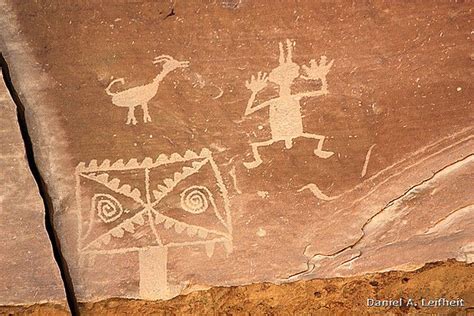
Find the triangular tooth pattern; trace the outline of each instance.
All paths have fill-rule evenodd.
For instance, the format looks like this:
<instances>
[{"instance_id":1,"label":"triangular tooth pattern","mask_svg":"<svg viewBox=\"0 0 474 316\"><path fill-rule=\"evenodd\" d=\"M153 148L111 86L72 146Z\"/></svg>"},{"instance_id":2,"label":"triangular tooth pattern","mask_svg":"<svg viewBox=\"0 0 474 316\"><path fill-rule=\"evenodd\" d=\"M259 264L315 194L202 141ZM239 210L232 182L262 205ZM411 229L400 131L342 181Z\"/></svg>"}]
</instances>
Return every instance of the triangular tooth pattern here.
<instances>
[{"instance_id":1,"label":"triangular tooth pattern","mask_svg":"<svg viewBox=\"0 0 474 316\"><path fill-rule=\"evenodd\" d=\"M168 188L165 186L161 185L157 185L158 190L164 193L168 192Z\"/></svg>"},{"instance_id":2,"label":"triangular tooth pattern","mask_svg":"<svg viewBox=\"0 0 474 316\"><path fill-rule=\"evenodd\" d=\"M169 162L169 160L168 156L164 154L160 154L156 160L156 164L160 165L161 164L165 164Z\"/></svg>"},{"instance_id":3,"label":"triangular tooth pattern","mask_svg":"<svg viewBox=\"0 0 474 316\"><path fill-rule=\"evenodd\" d=\"M121 228L122 226L124 230L130 233L134 233L135 229L135 228L132 222L128 219L124 221L121 225Z\"/></svg>"},{"instance_id":4,"label":"triangular tooth pattern","mask_svg":"<svg viewBox=\"0 0 474 316\"><path fill-rule=\"evenodd\" d=\"M195 161L197 162L193 162L193 167L183 167L182 171L181 173L177 172L174 173L174 179L171 179L167 178L162 182L166 185L157 185L158 191L156 190L152 190L153 194L157 200L163 196L164 194L162 193L167 193L180 181L186 177L192 174L197 172L198 170L207 161L200 161L202 162Z\"/></svg>"},{"instance_id":5,"label":"triangular tooth pattern","mask_svg":"<svg viewBox=\"0 0 474 316\"><path fill-rule=\"evenodd\" d=\"M104 173L97 175L95 178L100 182L104 184L107 184L109 176L107 173Z\"/></svg>"},{"instance_id":6,"label":"triangular tooth pattern","mask_svg":"<svg viewBox=\"0 0 474 316\"><path fill-rule=\"evenodd\" d=\"M111 242L111 237L122 238L126 232L133 233L135 232L135 225L143 226L145 223L145 219L143 213L139 213L129 219L127 219L119 225L115 227L108 232L91 243L86 248L90 247L91 245L95 247L99 247L103 244L107 245ZM159 219L157 215L156 220L157 224Z\"/></svg>"},{"instance_id":7,"label":"triangular tooth pattern","mask_svg":"<svg viewBox=\"0 0 474 316\"><path fill-rule=\"evenodd\" d=\"M141 167L146 168L151 168L153 165L153 160L150 158L148 157L144 159L141 164Z\"/></svg>"},{"instance_id":8,"label":"triangular tooth pattern","mask_svg":"<svg viewBox=\"0 0 474 316\"><path fill-rule=\"evenodd\" d=\"M194 169L197 169L201 167L203 163L202 161L196 161L192 162L192 165Z\"/></svg>"},{"instance_id":9,"label":"triangular tooth pattern","mask_svg":"<svg viewBox=\"0 0 474 316\"><path fill-rule=\"evenodd\" d=\"M117 227L113 229L112 228L111 232L110 232L113 237L119 238L123 237L124 233L124 231L121 227Z\"/></svg>"},{"instance_id":10,"label":"triangular tooth pattern","mask_svg":"<svg viewBox=\"0 0 474 316\"><path fill-rule=\"evenodd\" d=\"M133 158L129 160L125 166L127 168L138 168L139 166L138 162L136 158Z\"/></svg>"},{"instance_id":11,"label":"triangular tooth pattern","mask_svg":"<svg viewBox=\"0 0 474 316\"><path fill-rule=\"evenodd\" d=\"M113 168L124 168L125 165L124 164L123 159L120 159L116 161L112 164L111 168L112 167Z\"/></svg>"},{"instance_id":12,"label":"triangular tooth pattern","mask_svg":"<svg viewBox=\"0 0 474 316\"><path fill-rule=\"evenodd\" d=\"M183 167L182 176L184 177L190 175L195 172L195 168L189 167L185 166L187 167Z\"/></svg>"},{"instance_id":13,"label":"triangular tooth pattern","mask_svg":"<svg viewBox=\"0 0 474 316\"><path fill-rule=\"evenodd\" d=\"M200 229L198 229L197 233L198 237L203 238L203 239L207 238L208 234L208 231Z\"/></svg>"},{"instance_id":14,"label":"triangular tooth pattern","mask_svg":"<svg viewBox=\"0 0 474 316\"><path fill-rule=\"evenodd\" d=\"M174 225L174 221L173 221L170 219L165 219L164 225L165 229L169 229Z\"/></svg>"},{"instance_id":15,"label":"triangular tooth pattern","mask_svg":"<svg viewBox=\"0 0 474 316\"><path fill-rule=\"evenodd\" d=\"M209 258L211 258L214 252L215 246L215 242L208 242L210 243L206 243L205 246L206 253Z\"/></svg>"},{"instance_id":16,"label":"triangular tooth pattern","mask_svg":"<svg viewBox=\"0 0 474 316\"><path fill-rule=\"evenodd\" d=\"M171 188L174 187L175 184L173 180L168 178L164 179L163 181L167 188Z\"/></svg>"},{"instance_id":17,"label":"triangular tooth pattern","mask_svg":"<svg viewBox=\"0 0 474 316\"><path fill-rule=\"evenodd\" d=\"M197 233L197 228L192 226L188 226L190 227L187 227L186 232L188 235L188 236L192 237L196 235Z\"/></svg>"},{"instance_id":18,"label":"triangular tooth pattern","mask_svg":"<svg viewBox=\"0 0 474 316\"><path fill-rule=\"evenodd\" d=\"M183 177L182 173L176 172L175 171L173 179L174 183L177 183L183 179Z\"/></svg>"},{"instance_id":19,"label":"triangular tooth pattern","mask_svg":"<svg viewBox=\"0 0 474 316\"><path fill-rule=\"evenodd\" d=\"M141 194L139 190L140 189L134 188L130 194L131 197L135 199L140 199Z\"/></svg>"},{"instance_id":20,"label":"triangular tooth pattern","mask_svg":"<svg viewBox=\"0 0 474 316\"><path fill-rule=\"evenodd\" d=\"M161 224L163 223L165 229L169 229L173 227L177 233L182 233L186 230L187 235L191 237L197 236L204 239L208 237L209 233L207 230L203 230L197 227L186 224L159 214L155 214L155 221L154 219L155 224Z\"/></svg>"},{"instance_id":21,"label":"triangular tooth pattern","mask_svg":"<svg viewBox=\"0 0 474 316\"><path fill-rule=\"evenodd\" d=\"M108 187L114 190L117 190L119 188L120 184L120 180L118 178L114 178L108 183Z\"/></svg>"},{"instance_id":22,"label":"triangular tooth pattern","mask_svg":"<svg viewBox=\"0 0 474 316\"><path fill-rule=\"evenodd\" d=\"M182 233L186 228L187 227L183 224L179 222L176 222L174 227L176 232L178 233Z\"/></svg>"},{"instance_id":23,"label":"triangular tooth pattern","mask_svg":"<svg viewBox=\"0 0 474 316\"><path fill-rule=\"evenodd\" d=\"M184 157L186 160L198 158L198 155L194 152L190 150L187 150L184 155Z\"/></svg>"},{"instance_id":24,"label":"triangular tooth pattern","mask_svg":"<svg viewBox=\"0 0 474 316\"><path fill-rule=\"evenodd\" d=\"M95 160L92 160L90 161L88 166L87 169L96 169L98 168L97 161L98 160L93 159Z\"/></svg>"},{"instance_id":25,"label":"triangular tooth pattern","mask_svg":"<svg viewBox=\"0 0 474 316\"><path fill-rule=\"evenodd\" d=\"M203 148L200 153L200 156L203 157L209 158L211 155L211 151L207 148Z\"/></svg>"},{"instance_id":26,"label":"triangular tooth pattern","mask_svg":"<svg viewBox=\"0 0 474 316\"><path fill-rule=\"evenodd\" d=\"M106 159L101 163L101 164L99 168L100 169L102 170L110 168L110 160Z\"/></svg>"},{"instance_id":27,"label":"triangular tooth pattern","mask_svg":"<svg viewBox=\"0 0 474 316\"><path fill-rule=\"evenodd\" d=\"M182 156L177 153L172 153L174 154L171 154L170 160L174 162L177 161L182 161L184 160Z\"/></svg>"},{"instance_id":28,"label":"triangular tooth pattern","mask_svg":"<svg viewBox=\"0 0 474 316\"><path fill-rule=\"evenodd\" d=\"M140 198L140 192L138 189L134 189L132 193L130 185L125 184L119 189L120 184L120 180L116 178L113 178L113 179L109 181L109 174L105 173L102 173L97 175L97 173L88 173L87 176L94 179L98 182L103 184L112 190L117 191L126 195L138 198Z\"/></svg>"},{"instance_id":29,"label":"triangular tooth pattern","mask_svg":"<svg viewBox=\"0 0 474 316\"><path fill-rule=\"evenodd\" d=\"M119 190L119 192L124 194L125 195L130 195L131 191L131 186L127 184L123 185Z\"/></svg>"},{"instance_id":30,"label":"triangular tooth pattern","mask_svg":"<svg viewBox=\"0 0 474 316\"><path fill-rule=\"evenodd\" d=\"M156 200L162 199L161 198L165 195L160 192L161 191L155 190L153 190L152 193Z\"/></svg>"},{"instance_id":31,"label":"triangular tooth pattern","mask_svg":"<svg viewBox=\"0 0 474 316\"><path fill-rule=\"evenodd\" d=\"M157 224L161 224L164 220L165 222L165 217L159 214L156 214L155 219L155 223Z\"/></svg>"},{"instance_id":32,"label":"triangular tooth pattern","mask_svg":"<svg viewBox=\"0 0 474 316\"><path fill-rule=\"evenodd\" d=\"M140 213L131 218L131 220L132 222L141 226L143 226L145 222L145 220L143 216L144 215Z\"/></svg>"},{"instance_id":33,"label":"triangular tooth pattern","mask_svg":"<svg viewBox=\"0 0 474 316\"><path fill-rule=\"evenodd\" d=\"M76 167L76 171L79 172L81 172L85 170L86 168L85 169L85 164L84 162L80 162Z\"/></svg>"}]
</instances>

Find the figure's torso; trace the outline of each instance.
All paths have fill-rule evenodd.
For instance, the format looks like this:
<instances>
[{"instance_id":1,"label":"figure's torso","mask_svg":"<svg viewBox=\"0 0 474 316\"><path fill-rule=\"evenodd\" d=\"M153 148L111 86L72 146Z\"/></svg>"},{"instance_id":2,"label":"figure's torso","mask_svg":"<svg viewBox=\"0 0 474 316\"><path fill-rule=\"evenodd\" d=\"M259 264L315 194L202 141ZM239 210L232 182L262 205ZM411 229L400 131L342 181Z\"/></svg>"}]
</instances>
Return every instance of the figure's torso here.
<instances>
[{"instance_id":1,"label":"figure's torso","mask_svg":"<svg viewBox=\"0 0 474 316\"><path fill-rule=\"evenodd\" d=\"M277 140L292 139L301 136L303 132L303 128L300 105L299 101L290 96L288 97L281 97L276 99L270 103L269 117L272 139Z\"/></svg>"}]
</instances>

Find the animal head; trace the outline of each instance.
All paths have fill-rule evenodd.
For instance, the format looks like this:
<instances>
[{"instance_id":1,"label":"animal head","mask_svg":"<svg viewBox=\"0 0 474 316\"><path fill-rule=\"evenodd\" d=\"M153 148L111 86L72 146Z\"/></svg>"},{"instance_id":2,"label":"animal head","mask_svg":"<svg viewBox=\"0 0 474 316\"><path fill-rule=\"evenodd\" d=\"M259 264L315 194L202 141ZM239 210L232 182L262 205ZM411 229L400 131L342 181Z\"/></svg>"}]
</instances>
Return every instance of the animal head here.
<instances>
[{"instance_id":1,"label":"animal head","mask_svg":"<svg viewBox=\"0 0 474 316\"><path fill-rule=\"evenodd\" d=\"M178 68L184 68L189 66L189 62L187 61L179 61L168 55L161 55L159 56L154 58L153 64L163 63L163 69L169 71L174 70Z\"/></svg>"},{"instance_id":2,"label":"animal head","mask_svg":"<svg viewBox=\"0 0 474 316\"><path fill-rule=\"evenodd\" d=\"M269 75L269 81L277 84L280 86L287 86L291 85L294 80L299 77L300 66L292 61L292 57L294 42L287 39L286 44L287 53L285 57L284 47L283 43L279 42L279 52L280 50L279 59L279 66L272 70Z\"/></svg>"}]
</instances>

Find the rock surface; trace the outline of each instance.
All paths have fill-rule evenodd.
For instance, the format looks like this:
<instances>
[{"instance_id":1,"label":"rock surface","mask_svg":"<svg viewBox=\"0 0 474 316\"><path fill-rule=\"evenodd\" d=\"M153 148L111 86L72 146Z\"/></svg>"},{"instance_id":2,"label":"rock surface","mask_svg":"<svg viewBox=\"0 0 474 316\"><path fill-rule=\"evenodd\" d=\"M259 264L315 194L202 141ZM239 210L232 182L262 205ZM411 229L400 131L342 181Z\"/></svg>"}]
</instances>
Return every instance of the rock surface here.
<instances>
[{"instance_id":1,"label":"rock surface","mask_svg":"<svg viewBox=\"0 0 474 316\"><path fill-rule=\"evenodd\" d=\"M16 107L4 83L3 77L0 72L0 146L1 150L0 159L1 181L0 206L0 305L26 305L43 303L58 304L64 311L67 304L63 285L58 268L54 259L50 242L45 227L45 216L43 202L40 196L37 186L29 168L25 153L25 148L18 124Z\"/></svg>"},{"instance_id":2,"label":"rock surface","mask_svg":"<svg viewBox=\"0 0 474 316\"><path fill-rule=\"evenodd\" d=\"M468 302L474 302L474 284L470 281L474 266L453 262L428 264L415 272L390 272L353 277L321 280L302 281L284 285L262 284L228 288L216 288L187 295L163 302L153 302L136 300L114 299L98 302L81 304L81 315L113 315L131 313L139 313L143 315L167 315L171 314L188 315L236 314L249 313L253 315L293 315L297 314L314 315L340 315L355 314L359 315L390 314L429 314L470 315L474 310L474 306ZM464 306L438 307L422 306L422 298L428 304L429 299L443 298L455 300L464 297ZM367 298L377 299L386 298L403 299L405 306L397 307L367 307ZM408 299L412 299L418 306L406 306Z\"/></svg>"},{"instance_id":3,"label":"rock surface","mask_svg":"<svg viewBox=\"0 0 474 316\"><path fill-rule=\"evenodd\" d=\"M12 1L2 5L6 13L1 19L8 61L11 65L15 84L24 96L34 148L55 206L55 222L72 275L77 299L83 301L117 297L157 299L212 286L225 286L264 282L284 282L323 277L344 276L397 269L412 270L427 262L452 258L472 262L473 240L473 159L472 54L469 4L343 4L321 4L310 0L274 5L273 1L219 1L207 4L195 2L83 3L52 2L47 4Z\"/></svg>"},{"instance_id":4,"label":"rock surface","mask_svg":"<svg viewBox=\"0 0 474 316\"><path fill-rule=\"evenodd\" d=\"M215 288L177 297L171 300L154 302L141 300L119 299L112 299L96 302L80 303L79 310L81 315L115 315L122 314L163 315L177 314L182 315L236 314L249 313L253 315L334 314L356 313L360 315L389 314L429 314L470 315L473 311L474 289L471 281L474 265L449 261L442 263L431 263L414 272L387 272L354 277L302 281L280 285L275 285L267 283L227 288ZM14 306L0 307L0 314L57 315L65 314L61 309L51 305ZM443 297L452 300L464 299L464 306L440 307L421 306L422 299L437 298ZM405 306L399 307L367 307L367 298L399 298L403 299ZM418 306L407 306L408 299L412 299Z\"/></svg>"}]
</instances>

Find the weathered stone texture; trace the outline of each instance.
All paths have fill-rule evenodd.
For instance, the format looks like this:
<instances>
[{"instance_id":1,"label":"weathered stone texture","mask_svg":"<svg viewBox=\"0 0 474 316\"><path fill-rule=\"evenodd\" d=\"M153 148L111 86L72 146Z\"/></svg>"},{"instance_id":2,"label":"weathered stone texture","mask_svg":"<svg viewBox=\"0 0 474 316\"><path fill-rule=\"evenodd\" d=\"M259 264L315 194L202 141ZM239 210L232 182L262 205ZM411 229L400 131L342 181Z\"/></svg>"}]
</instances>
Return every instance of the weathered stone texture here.
<instances>
[{"instance_id":1,"label":"weathered stone texture","mask_svg":"<svg viewBox=\"0 0 474 316\"><path fill-rule=\"evenodd\" d=\"M257 282L285 282L399 269L414 269L434 260L455 259L472 262L473 240L473 145L471 5L467 3L330 3L314 1L266 1L209 1L166 2L158 1L123 2L9 2L6 44L14 78L26 101L34 148L55 206L55 222L80 302L112 297L165 298L210 286L240 285ZM38 82L33 88L26 85L30 80Z\"/></svg>"},{"instance_id":2,"label":"weathered stone texture","mask_svg":"<svg viewBox=\"0 0 474 316\"><path fill-rule=\"evenodd\" d=\"M406 314L434 315L471 315L474 308L469 302L474 301L474 283L470 282L474 266L455 262L430 264L414 272L389 272L353 277L303 281L280 285L276 285L267 283L225 288L215 288L205 291L199 291L167 301L154 302L138 300L114 299L81 304L80 309L82 315L113 315L129 313L138 313L142 315L167 315L171 314L188 315L242 314L261 315L398 315ZM451 298L464 298L464 306L439 307L421 306L423 298L444 298L448 292ZM386 298L398 299L403 297L405 305L410 297L417 306L385 307L367 307L367 299Z\"/></svg>"},{"instance_id":3,"label":"weathered stone texture","mask_svg":"<svg viewBox=\"0 0 474 316\"><path fill-rule=\"evenodd\" d=\"M52 248L45 229L45 216L43 202L39 194L38 188L31 173L26 159L24 145L17 120L16 108L4 83L2 75L0 74L0 164L1 176L0 217L0 305L24 305L44 303L53 303L66 305L65 294L57 265L53 257Z\"/></svg>"}]
</instances>

